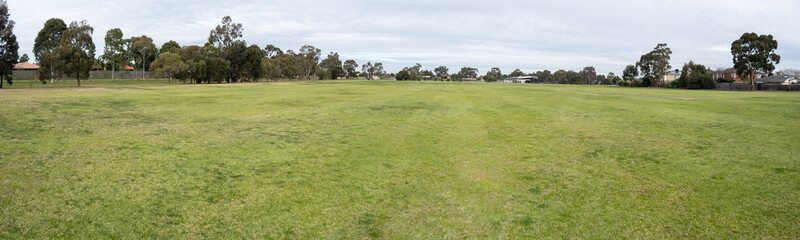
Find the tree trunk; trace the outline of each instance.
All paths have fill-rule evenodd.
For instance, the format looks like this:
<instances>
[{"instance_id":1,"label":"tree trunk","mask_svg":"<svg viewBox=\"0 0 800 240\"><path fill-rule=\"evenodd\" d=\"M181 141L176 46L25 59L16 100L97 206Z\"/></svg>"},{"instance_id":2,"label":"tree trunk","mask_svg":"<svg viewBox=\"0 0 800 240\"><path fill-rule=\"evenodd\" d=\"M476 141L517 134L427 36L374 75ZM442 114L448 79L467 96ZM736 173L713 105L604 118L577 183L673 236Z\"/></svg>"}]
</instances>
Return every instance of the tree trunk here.
<instances>
[{"instance_id":1,"label":"tree trunk","mask_svg":"<svg viewBox=\"0 0 800 240\"><path fill-rule=\"evenodd\" d=\"M0 88L4 87L3 86L3 82L5 81L4 77L0 77Z\"/></svg>"},{"instance_id":2,"label":"tree trunk","mask_svg":"<svg viewBox=\"0 0 800 240\"><path fill-rule=\"evenodd\" d=\"M753 75L755 74L750 74L749 79L750 77L751 83L751 91L756 91L754 83L754 77Z\"/></svg>"},{"instance_id":3,"label":"tree trunk","mask_svg":"<svg viewBox=\"0 0 800 240\"><path fill-rule=\"evenodd\" d=\"M115 62L112 62L112 81L116 80L115 79Z\"/></svg>"},{"instance_id":4,"label":"tree trunk","mask_svg":"<svg viewBox=\"0 0 800 240\"><path fill-rule=\"evenodd\" d=\"M76 72L77 85L78 87L82 86L80 84L80 75L79 70L78 72Z\"/></svg>"}]
</instances>

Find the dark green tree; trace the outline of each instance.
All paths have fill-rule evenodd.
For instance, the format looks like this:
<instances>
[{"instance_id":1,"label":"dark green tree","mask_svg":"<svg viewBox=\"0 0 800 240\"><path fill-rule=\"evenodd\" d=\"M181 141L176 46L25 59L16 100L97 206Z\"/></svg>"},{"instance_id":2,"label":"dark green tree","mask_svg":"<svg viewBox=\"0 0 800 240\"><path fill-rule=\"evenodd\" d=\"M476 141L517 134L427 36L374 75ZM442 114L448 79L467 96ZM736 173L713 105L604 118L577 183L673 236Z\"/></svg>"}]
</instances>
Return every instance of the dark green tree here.
<instances>
[{"instance_id":1,"label":"dark green tree","mask_svg":"<svg viewBox=\"0 0 800 240\"><path fill-rule=\"evenodd\" d=\"M584 75L581 73L571 70L570 70L566 72L566 74L567 82L571 84L581 84L585 81L583 81Z\"/></svg>"},{"instance_id":2,"label":"dark green tree","mask_svg":"<svg viewBox=\"0 0 800 240\"><path fill-rule=\"evenodd\" d=\"M356 74L358 66L357 62L354 60L346 60L343 65L343 69L346 73L347 78L356 77Z\"/></svg>"},{"instance_id":3,"label":"dark green tree","mask_svg":"<svg viewBox=\"0 0 800 240\"><path fill-rule=\"evenodd\" d=\"M60 45L61 37L63 33L67 28L67 26L63 20L56 18L51 18L45 22L43 28L39 32L36 37L33 50L34 56L37 62L41 62L42 57L44 53L50 52L54 49Z\"/></svg>"},{"instance_id":4,"label":"dark green tree","mask_svg":"<svg viewBox=\"0 0 800 240\"><path fill-rule=\"evenodd\" d=\"M434 72L436 77L440 80L444 80L448 75L448 73L449 69L445 66L440 66L436 68L435 67Z\"/></svg>"},{"instance_id":5,"label":"dark green tree","mask_svg":"<svg viewBox=\"0 0 800 240\"><path fill-rule=\"evenodd\" d=\"M421 69L422 65L418 63L417 63L413 66L408 68L408 70L407 70L410 76L410 80L421 80L422 73L421 75Z\"/></svg>"},{"instance_id":6,"label":"dark green tree","mask_svg":"<svg viewBox=\"0 0 800 240\"><path fill-rule=\"evenodd\" d=\"M169 52L170 53L178 53L181 49L181 47L176 41L172 40L171 41L165 42L160 49L159 52L161 54Z\"/></svg>"},{"instance_id":7,"label":"dark green tree","mask_svg":"<svg viewBox=\"0 0 800 240\"><path fill-rule=\"evenodd\" d=\"M462 67L460 71L455 75L457 75L457 79L455 80L462 81L463 81L464 78L477 78L477 68L467 67Z\"/></svg>"},{"instance_id":8,"label":"dark green tree","mask_svg":"<svg viewBox=\"0 0 800 240\"><path fill-rule=\"evenodd\" d=\"M561 70L557 70L553 75L554 75L554 80L558 83L562 84L566 84L568 83L566 71L562 69L559 69Z\"/></svg>"},{"instance_id":9,"label":"dark green tree","mask_svg":"<svg viewBox=\"0 0 800 240\"><path fill-rule=\"evenodd\" d=\"M549 70L543 70L538 76L539 81L544 82L553 82L554 80L554 78L552 74Z\"/></svg>"},{"instance_id":10,"label":"dark green tree","mask_svg":"<svg viewBox=\"0 0 800 240\"><path fill-rule=\"evenodd\" d=\"M183 60L179 54L169 52L165 52L157 59L152 63L151 68L154 71L160 76L167 77L168 81L168 84L171 84L171 80L175 77L181 79L185 76L184 72L188 71L189 67Z\"/></svg>"},{"instance_id":11,"label":"dark green tree","mask_svg":"<svg viewBox=\"0 0 800 240\"><path fill-rule=\"evenodd\" d=\"M244 60L242 68L244 78L250 81L258 82L265 74L265 70L262 64L262 61L265 57L266 53L259 46L255 45L250 45L244 52Z\"/></svg>"},{"instance_id":12,"label":"dark green tree","mask_svg":"<svg viewBox=\"0 0 800 240\"><path fill-rule=\"evenodd\" d=\"M672 83L674 88L675 87L693 89L710 89L714 87L714 85L709 69L705 66L700 64L696 64L692 61L691 61L683 66L681 76Z\"/></svg>"},{"instance_id":13,"label":"dark green tree","mask_svg":"<svg viewBox=\"0 0 800 240\"><path fill-rule=\"evenodd\" d=\"M28 55L27 54L23 54L20 58L18 62L21 63L29 62L30 60Z\"/></svg>"},{"instance_id":14,"label":"dark green tree","mask_svg":"<svg viewBox=\"0 0 800 240\"><path fill-rule=\"evenodd\" d=\"M363 64L362 67L362 73L367 80L373 80L374 77L381 77L384 73L383 68L383 64L377 61L374 65L370 62L366 63L368 64ZM409 79L407 80L415 80L415 70L407 67L405 68L404 68L409 75Z\"/></svg>"},{"instance_id":15,"label":"dark green tree","mask_svg":"<svg viewBox=\"0 0 800 240\"><path fill-rule=\"evenodd\" d=\"M733 57L734 67L738 75L750 80L753 90L755 90L754 81L755 72L762 71L770 76L775 68L775 64L779 64L781 57L774 52L778 47L778 42L774 39L772 35L759 35L755 33L744 33L740 38L732 43L731 50Z\"/></svg>"},{"instance_id":16,"label":"dark green tree","mask_svg":"<svg viewBox=\"0 0 800 240\"><path fill-rule=\"evenodd\" d=\"M245 52L247 49L246 41L240 40L234 42L220 50L217 55L220 56L227 61L229 65L228 70L229 70L226 74L226 82L237 82L245 78L245 64L246 66ZM259 63L260 66L260 60Z\"/></svg>"},{"instance_id":17,"label":"dark green tree","mask_svg":"<svg viewBox=\"0 0 800 240\"><path fill-rule=\"evenodd\" d=\"M600 74L596 76L596 84L606 85L610 84L610 82L608 78L604 75L602 74Z\"/></svg>"},{"instance_id":18,"label":"dark green tree","mask_svg":"<svg viewBox=\"0 0 800 240\"><path fill-rule=\"evenodd\" d=\"M420 73L424 80L425 79L429 79L427 80L433 79L434 75L434 73L432 71L428 70L422 70Z\"/></svg>"},{"instance_id":19,"label":"dark green tree","mask_svg":"<svg viewBox=\"0 0 800 240\"><path fill-rule=\"evenodd\" d=\"M205 67L206 71L205 76L208 83L220 83L226 80L228 76L228 74L230 67L230 63L224 59L219 57L211 57L206 60L206 65Z\"/></svg>"},{"instance_id":20,"label":"dark green tree","mask_svg":"<svg viewBox=\"0 0 800 240\"><path fill-rule=\"evenodd\" d=\"M510 77L518 77L523 76L526 74L524 73L519 69L516 69L510 73L509 76Z\"/></svg>"},{"instance_id":21,"label":"dark green tree","mask_svg":"<svg viewBox=\"0 0 800 240\"><path fill-rule=\"evenodd\" d=\"M39 31L35 40L33 51L35 59L40 64L39 74L39 78L44 84L48 79L51 81L60 79L63 72L63 64L56 60L60 57L53 54L54 49L60 45L62 33L67 29L67 26L62 19L52 18L45 22L43 28Z\"/></svg>"},{"instance_id":22,"label":"dark green tree","mask_svg":"<svg viewBox=\"0 0 800 240\"><path fill-rule=\"evenodd\" d=\"M637 67L633 65L627 65L625 69L623 71L623 75L622 79L630 86L631 86L635 85L636 77L640 76L639 75L639 72Z\"/></svg>"},{"instance_id":23,"label":"dark green tree","mask_svg":"<svg viewBox=\"0 0 800 240\"><path fill-rule=\"evenodd\" d=\"M642 86L647 87L655 85L662 85L664 77L671 67L669 63L670 55L672 52L666 43L659 43L652 51L646 54L642 55L640 59L636 64L642 75Z\"/></svg>"},{"instance_id":24,"label":"dark green tree","mask_svg":"<svg viewBox=\"0 0 800 240\"><path fill-rule=\"evenodd\" d=\"M104 53L101 58L111 63L112 76L112 80L116 79L115 78L115 71L120 65L124 63L127 53L125 53L125 40L122 32L119 28L115 28L107 31L104 41L105 39Z\"/></svg>"},{"instance_id":25,"label":"dark green tree","mask_svg":"<svg viewBox=\"0 0 800 240\"><path fill-rule=\"evenodd\" d=\"M622 79L618 76L616 76L613 72L609 72L606 77L611 83L615 85L622 81Z\"/></svg>"},{"instance_id":26,"label":"dark green tree","mask_svg":"<svg viewBox=\"0 0 800 240\"><path fill-rule=\"evenodd\" d=\"M382 62L376 62L371 70L371 76L376 76L379 78L383 78L385 74L385 71Z\"/></svg>"},{"instance_id":27,"label":"dark green tree","mask_svg":"<svg viewBox=\"0 0 800 240\"><path fill-rule=\"evenodd\" d=\"M178 53L180 55L181 59L185 63L187 68L185 72L178 74L174 74L176 78L181 80L190 79L190 82L199 83L208 82L207 75L206 60L211 54L207 48L195 45L190 45L182 48Z\"/></svg>"},{"instance_id":28,"label":"dark green tree","mask_svg":"<svg viewBox=\"0 0 800 240\"><path fill-rule=\"evenodd\" d=\"M275 79L280 77L280 71L279 67L276 63L276 60L271 58L266 58L262 59L262 68L264 72L264 77L271 80L271 79Z\"/></svg>"},{"instance_id":29,"label":"dark green tree","mask_svg":"<svg viewBox=\"0 0 800 240\"><path fill-rule=\"evenodd\" d=\"M144 71L149 70L151 64L157 57L158 50L156 46L153 42L153 39L145 35L138 37L133 37L128 40L129 45L127 51L129 59L134 59L136 67Z\"/></svg>"},{"instance_id":30,"label":"dark green tree","mask_svg":"<svg viewBox=\"0 0 800 240\"><path fill-rule=\"evenodd\" d=\"M222 23L215 28L216 29L211 30L208 40L209 44L214 46L218 49L222 49L230 46L236 42L238 38L242 37L243 28L241 23L233 23L230 16L226 16L222 18Z\"/></svg>"},{"instance_id":31,"label":"dark green tree","mask_svg":"<svg viewBox=\"0 0 800 240\"><path fill-rule=\"evenodd\" d=\"M299 52L296 56L296 62L298 69L303 75L306 79L310 79L310 78L314 73L313 71L317 69L317 66L320 60L321 54L321 50L311 45L305 45L301 47Z\"/></svg>"},{"instance_id":32,"label":"dark green tree","mask_svg":"<svg viewBox=\"0 0 800 240\"><path fill-rule=\"evenodd\" d=\"M489 70L484 77L484 80L488 82L493 82L501 80L503 75L501 69L497 67L494 67Z\"/></svg>"},{"instance_id":33,"label":"dark green tree","mask_svg":"<svg viewBox=\"0 0 800 240\"><path fill-rule=\"evenodd\" d=\"M13 33L14 21L10 19L10 15L8 6L6 0L0 0L0 88L2 88L4 81L11 85L13 82L13 68L19 59L18 50L19 46L15 34Z\"/></svg>"},{"instance_id":34,"label":"dark green tree","mask_svg":"<svg viewBox=\"0 0 800 240\"><path fill-rule=\"evenodd\" d=\"M279 48L271 44L268 44L264 49L265 53L267 58L274 58L279 55L283 55L284 54L282 50Z\"/></svg>"},{"instance_id":35,"label":"dark green tree","mask_svg":"<svg viewBox=\"0 0 800 240\"><path fill-rule=\"evenodd\" d=\"M326 79L332 79L334 80L343 75L345 71L342 66L343 64L339 57L339 53L330 52L325 59L321 61L319 65L321 69L324 73L323 77Z\"/></svg>"},{"instance_id":36,"label":"dark green tree","mask_svg":"<svg viewBox=\"0 0 800 240\"><path fill-rule=\"evenodd\" d=\"M595 68L592 66L588 66L584 68L582 72L585 85L586 84L596 84L598 80L598 76L597 76Z\"/></svg>"},{"instance_id":37,"label":"dark green tree","mask_svg":"<svg viewBox=\"0 0 800 240\"><path fill-rule=\"evenodd\" d=\"M410 80L411 77L408 71L408 68L404 68L404 69L400 71L395 75L395 79L399 81L403 81Z\"/></svg>"},{"instance_id":38,"label":"dark green tree","mask_svg":"<svg viewBox=\"0 0 800 240\"><path fill-rule=\"evenodd\" d=\"M72 21L69 26L62 36L60 45L58 48L59 51L63 51L64 54L62 59L65 63L64 73L74 75L77 80L77 85L80 86L80 79L88 79L92 67L94 63L95 55L95 45L92 40L93 28L87 24L85 20L78 22Z\"/></svg>"},{"instance_id":39,"label":"dark green tree","mask_svg":"<svg viewBox=\"0 0 800 240\"><path fill-rule=\"evenodd\" d=\"M291 50L287 50L285 54L280 54L273 58L277 67L280 71L280 75L284 78L288 78L293 79L300 77L300 71L296 62L297 58L295 53Z\"/></svg>"}]
</instances>

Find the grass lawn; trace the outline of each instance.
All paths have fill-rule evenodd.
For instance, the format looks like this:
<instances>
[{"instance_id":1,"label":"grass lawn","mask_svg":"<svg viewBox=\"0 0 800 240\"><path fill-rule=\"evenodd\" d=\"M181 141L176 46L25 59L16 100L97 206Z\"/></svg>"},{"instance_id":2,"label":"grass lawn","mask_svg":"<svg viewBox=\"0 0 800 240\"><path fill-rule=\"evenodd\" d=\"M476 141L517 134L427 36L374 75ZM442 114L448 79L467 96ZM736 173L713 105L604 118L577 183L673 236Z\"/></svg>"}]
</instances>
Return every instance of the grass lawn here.
<instances>
[{"instance_id":1,"label":"grass lawn","mask_svg":"<svg viewBox=\"0 0 800 240\"><path fill-rule=\"evenodd\" d=\"M83 88L0 89L0 239L35 238L321 238L350 239L373 238L405 239L505 238L610 238L777 239L800 238L800 92L728 92L557 85L367 81L335 81L210 85L118 84L92 85L88 80Z\"/></svg>"}]
</instances>

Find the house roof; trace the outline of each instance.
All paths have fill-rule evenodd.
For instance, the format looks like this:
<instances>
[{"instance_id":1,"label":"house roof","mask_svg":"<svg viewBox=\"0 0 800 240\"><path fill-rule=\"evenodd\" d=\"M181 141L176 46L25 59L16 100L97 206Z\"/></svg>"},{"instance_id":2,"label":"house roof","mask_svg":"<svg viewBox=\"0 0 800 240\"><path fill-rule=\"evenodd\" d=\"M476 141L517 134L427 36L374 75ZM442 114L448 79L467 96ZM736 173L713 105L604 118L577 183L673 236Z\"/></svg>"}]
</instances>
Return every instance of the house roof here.
<instances>
[{"instance_id":1,"label":"house roof","mask_svg":"<svg viewBox=\"0 0 800 240\"><path fill-rule=\"evenodd\" d=\"M682 71L678 69L674 69L676 70L671 70L666 73L666 75L681 75Z\"/></svg>"},{"instance_id":2,"label":"house roof","mask_svg":"<svg viewBox=\"0 0 800 240\"><path fill-rule=\"evenodd\" d=\"M134 67L128 66L124 66L123 69L126 70L134 70Z\"/></svg>"},{"instance_id":3,"label":"house roof","mask_svg":"<svg viewBox=\"0 0 800 240\"><path fill-rule=\"evenodd\" d=\"M721 74L728 73L736 73L736 69L734 68L727 68L727 69L715 71L712 72L712 74L715 73L723 73ZM756 71L755 74L759 74L763 75L763 73Z\"/></svg>"},{"instance_id":4,"label":"house roof","mask_svg":"<svg viewBox=\"0 0 800 240\"><path fill-rule=\"evenodd\" d=\"M536 76L521 76L517 77L513 77L507 78L510 80L528 79L538 79L538 77Z\"/></svg>"},{"instance_id":5,"label":"house roof","mask_svg":"<svg viewBox=\"0 0 800 240\"><path fill-rule=\"evenodd\" d=\"M37 65L25 62L26 63L19 63L14 66L14 69L17 70L38 70L39 68L39 66Z\"/></svg>"},{"instance_id":6,"label":"house roof","mask_svg":"<svg viewBox=\"0 0 800 240\"><path fill-rule=\"evenodd\" d=\"M768 76L770 77L766 77L760 78L755 80L756 83L782 83L786 81L786 80L793 79L792 77L786 76Z\"/></svg>"}]
</instances>

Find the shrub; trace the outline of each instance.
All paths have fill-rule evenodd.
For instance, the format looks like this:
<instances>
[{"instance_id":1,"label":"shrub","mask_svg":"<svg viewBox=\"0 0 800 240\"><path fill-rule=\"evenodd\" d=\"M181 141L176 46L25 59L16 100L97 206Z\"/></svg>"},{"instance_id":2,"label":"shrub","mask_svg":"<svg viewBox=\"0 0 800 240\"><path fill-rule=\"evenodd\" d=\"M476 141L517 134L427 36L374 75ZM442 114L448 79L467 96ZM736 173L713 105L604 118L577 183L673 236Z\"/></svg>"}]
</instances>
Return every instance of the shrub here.
<instances>
[{"instance_id":1,"label":"shrub","mask_svg":"<svg viewBox=\"0 0 800 240\"><path fill-rule=\"evenodd\" d=\"M689 89L709 89L713 88L713 82L711 76L706 74L702 74L704 75L693 75L689 77L686 81L686 88Z\"/></svg>"},{"instance_id":2,"label":"shrub","mask_svg":"<svg viewBox=\"0 0 800 240\"><path fill-rule=\"evenodd\" d=\"M719 78L715 81L718 83L734 83L735 81L736 80L724 78Z\"/></svg>"}]
</instances>

